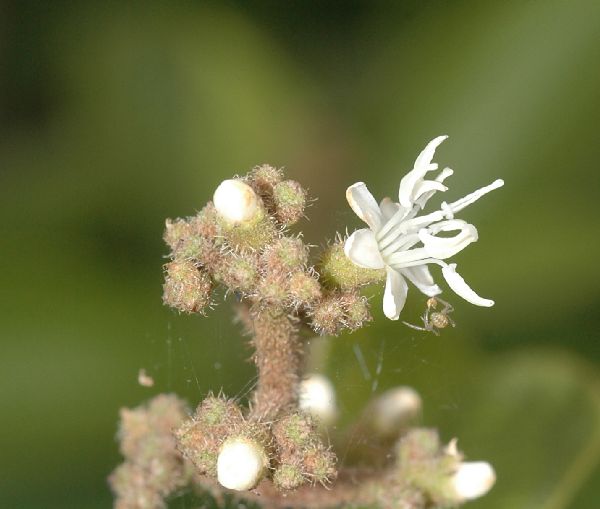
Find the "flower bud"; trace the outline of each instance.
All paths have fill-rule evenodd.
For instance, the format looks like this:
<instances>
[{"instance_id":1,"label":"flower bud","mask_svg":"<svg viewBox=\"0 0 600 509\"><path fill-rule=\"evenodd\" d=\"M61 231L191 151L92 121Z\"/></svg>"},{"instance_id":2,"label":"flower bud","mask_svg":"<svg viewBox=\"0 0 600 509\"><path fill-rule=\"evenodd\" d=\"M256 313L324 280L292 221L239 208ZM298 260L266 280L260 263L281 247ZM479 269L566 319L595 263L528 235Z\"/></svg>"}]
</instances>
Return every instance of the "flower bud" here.
<instances>
[{"instance_id":1,"label":"flower bud","mask_svg":"<svg viewBox=\"0 0 600 509\"><path fill-rule=\"evenodd\" d=\"M212 282L208 274L202 270L198 269L193 262L183 260L181 261L175 260L165 265L166 274L163 289L163 299L164 303L180 311L190 313L202 313L206 307L210 304L210 299L212 288Z\"/></svg>"},{"instance_id":2,"label":"flower bud","mask_svg":"<svg viewBox=\"0 0 600 509\"><path fill-rule=\"evenodd\" d=\"M460 500L468 500L477 498L483 496L491 489L495 482L496 478L495 472L493 468L489 463L482 461L476 462L461 462L458 467L457 471L452 475L451 482L453 487Z\"/></svg>"},{"instance_id":3,"label":"flower bud","mask_svg":"<svg viewBox=\"0 0 600 509\"><path fill-rule=\"evenodd\" d=\"M217 462L217 474L218 482L226 488L239 491L244 491L254 488L262 478L266 470L268 459L264 448L256 442L247 438L235 437L227 440L223 445L219 454Z\"/></svg>"},{"instance_id":4,"label":"flower bud","mask_svg":"<svg viewBox=\"0 0 600 509\"><path fill-rule=\"evenodd\" d=\"M260 258L265 270L272 273L275 272L283 274L287 274L292 271L300 269L306 265L308 261L308 250L300 238L288 237L282 237L266 248Z\"/></svg>"},{"instance_id":5,"label":"flower bud","mask_svg":"<svg viewBox=\"0 0 600 509\"><path fill-rule=\"evenodd\" d=\"M283 179L283 175L282 171L267 164L255 167L250 173L249 176L255 188L257 188L258 192L263 195L271 195L274 187Z\"/></svg>"},{"instance_id":6,"label":"flower bud","mask_svg":"<svg viewBox=\"0 0 600 509\"><path fill-rule=\"evenodd\" d=\"M288 282L290 295L298 303L310 303L321 297L321 288L317 279L304 272L295 272L290 277Z\"/></svg>"},{"instance_id":7,"label":"flower bud","mask_svg":"<svg viewBox=\"0 0 600 509\"><path fill-rule=\"evenodd\" d=\"M173 251L176 250L180 242L189 236L191 228L188 222L182 219L170 220L172 219L167 219L165 223L165 230L163 236L164 241Z\"/></svg>"},{"instance_id":8,"label":"flower bud","mask_svg":"<svg viewBox=\"0 0 600 509\"><path fill-rule=\"evenodd\" d=\"M302 217L306 203L306 192L297 181L287 180L276 185L273 190L273 198L276 209L276 213L279 220L285 224L294 224Z\"/></svg>"},{"instance_id":9,"label":"flower bud","mask_svg":"<svg viewBox=\"0 0 600 509\"><path fill-rule=\"evenodd\" d=\"M294 464L281 464L275 471L273 475L273 482L280 490L285 491L293 490L304 484L305 480L300 467Z\"/></svg>"},{"instance_id":10,"label":"flower bud","mask_svg":"<svg viewBox=\"0 0 600 509\"><path fill-rule=\"evenodd\" d=\"M232 290L246 292L250 291L254 285L258 275L258 273L254 258L250 256L240 256L235 255L223 257L222 262L215 272L215 277L227 286Z\"/></svg>"},{"instance_id":11,"label":"flower bud","mask_svg":"<svg viewBox=\"0 0 600 509\"><path fill-rule=\"evenodd\" d=\"M373 403L371 409L371 420L373 429L381 436L387 437L398 433L420 414L422 407L422 401L419 395L414 389L404 386L400 386L388 390L376 399Z\"/></svg>"},{"instance_id":12,"label":"flower bud","mask_svg":"<svg viewBox=\"0 0 600 509\"><path fill-rule=\"evenodd\" d=\"M249 185L238 179L230 179L222 182L215 191L213 198L214 205L219 215L233 224L237 224L249 221L255 217L260 210L259 199L255 192Z\"/></svg>"},{"instance_id":13,"label":"flower bud","mask_svg":"<svg viewBox=\"0 0 600 509\"><path fill-rule=\"evenodd\" d=\"M300 383L300 390L299 407L322 421L325 425L332 424L335 419L337 414L335 390L333 385L327 377L319 374L310 374Z\"/></svg>"}]
</instances>

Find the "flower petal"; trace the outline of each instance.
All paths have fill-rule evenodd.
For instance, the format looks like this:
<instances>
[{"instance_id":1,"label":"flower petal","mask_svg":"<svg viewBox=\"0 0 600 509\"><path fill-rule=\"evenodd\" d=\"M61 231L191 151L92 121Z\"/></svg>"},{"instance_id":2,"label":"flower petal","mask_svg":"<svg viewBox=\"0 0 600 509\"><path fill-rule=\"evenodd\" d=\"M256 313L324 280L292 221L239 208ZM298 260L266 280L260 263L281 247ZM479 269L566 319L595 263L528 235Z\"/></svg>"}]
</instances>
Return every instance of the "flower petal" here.
<instances>
[{"instance_id":1,"label":"flower petal","mask_svg":"<svg viewBox=\"0 0 600 509\"><path fill-rule=\"evenodd\" d=\"M480 497L488 492L494 486L496 479L496 475L492 466L488 462L479 461L477 462L461 462L452 477L451 482L454 490L461 500L470 500Z\"/></svg>"},{"instance_id":2,"label":"flower petal","mask_svg":"<svg viewBox=\"0 0 600 509\"><path fill-rule=\"evenodd\" d=\"M386 267L382 257L373 231L365 228L355 231L346 241L344 247L344 251L347 257L356 265L363 268L376 269L381 269Z\"/></svg>"},{"instance_id":3,"label":"flower petal","mask_svg":"<svg viewBox=\"0 0 600 509\"><path fill-rule=\"evenodd\" d=\"M435 138L427 144L427 145L419 155L415 161L414 168L420 168L427 167L430 165L436 150L439 145L449 137L446 135L442 135Z\"/></svg>"},{"instance_id":4,"label":"flower petal","mask_svg":"<svg viewBox=\"0 0 600 509\"><path fill-rule=\"evenodd\" d=\"M434 191L440 191L445 192L448 188L440 182L433 180L423 180L415 185L414 192L414 200L417 201L423 194L428 193Z\"/></svg>"},{"instance_id":5,"label":"flower petal","mask_svg":"<svg viewBox=\"0 0 600 509\"><path fill-rule=\"evenodd\" d=\"M384 224L391 219L402 207L397 202L393 202L388 196L381 201L379 206L381 213Z\"/></svg>"},{"instance_id":6,"label":"flower petal","mask_svg":"<svg viewBox=\"0 0 600 509\"><path fill-rule=\"evenodd\" d=\"M462 220L447 220L431 226L429 229L423 229L418 232L419 237L426 251L430 257L441 259L446 259L455 255L471 243L477 241L478 235L476 228L472 225ZM456 231L460 232L451 237L437 237L436 234L443 231Z\"/></svg>"},{"instance_id":7,"label":"flower petal","mask_svg":"<svg viewBox=\"0 0 600 509\"><path fill-rule=\"evenodd\" d=\"M398 320L401 312L405 304L408 288L407 284L401 274L397 271L388 267L386 283L383 301L383 310L386 317L392 320Z\"/></svg>"},{"instance_id":8,"label":"flower petal","mask_svg":"<svg viewBox=\"0 0 600 509\"><path fill-rule=\"evenodd\" d=\"M451 289L458 295L470 303L478 306L489 307L495 305L493 300L483 298L476 294L476 292L470 288L463 278L456 271L456 264L452 263L447 265L442 268L443 275Z\"/></svg>"},{"instance_id":9,"label":"flower petal","mask_svg":"<svg viewBox=\"0 0 600 509\"><path fill-rule=\"evenodd\" d=\"M424 294L430 297L440 294L442 291L439 286L435 284L427 266L425 265L417 265L419 266L410 267L401 269L401 273Z\"/></svg>"},{"instance_id":10,"label":"flower petal","mask_svg":"<svg viewBox=\"0 0 600 509\"><path fill-rule=\"evenodd\" d=\"M377 231L381 228L382 222L382 216L378 204L366 186L363 182L358 182L349 187L346 192L346 197L349 204L352 209L361 220L368 224L371 229Z\"/></svg>"},{"instance_id":11,"label":"flower petal","mask_svg":"<svg viewBox=\"0 0 600 509\"><path fill-rule=\"evenodd\" d=\"M439 136L429 143L416 159L413 170L411 171L402 178L399 188L399 201L402 206L406 208L411 208L415 199L415 188L419 182L424 177L427 172L437 169L437 164L431 164L431 161L437 148L448 136Z\"/></svg>"}]
</instances>

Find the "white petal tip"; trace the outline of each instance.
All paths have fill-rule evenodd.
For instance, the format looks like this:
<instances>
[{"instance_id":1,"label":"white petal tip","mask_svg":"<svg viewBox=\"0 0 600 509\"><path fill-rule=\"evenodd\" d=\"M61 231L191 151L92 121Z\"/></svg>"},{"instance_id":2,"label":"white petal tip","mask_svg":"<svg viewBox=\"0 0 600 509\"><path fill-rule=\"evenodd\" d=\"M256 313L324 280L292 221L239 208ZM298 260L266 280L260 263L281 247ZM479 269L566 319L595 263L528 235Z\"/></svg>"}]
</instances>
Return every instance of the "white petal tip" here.
<instances>
[{"instance_id":1,"label":"white petal tip","mask_svg":"<svg viewBox=\"0 0 600 509\"><path fill-rule=\"evenodd\" d=\"M462 500L469 500L481 497L487 493L493 486L496 480L496 475L492 466L486 462L462 462L459 466L452 478L452 485L458 497Z\"/></svg>"},{"instance_id":2,"label":"white petal tip","mask_svg":"<svg viewBox=\"0 0 600 509\"><path fill-rule=\"evenodd\" d=\"M334 386L328 378L319 374L310 374L301 382L300 386L299 405L301 409L316 417L326 425L331 424L335 421L337 415L336 396Z\"/></svg>"},{"instance_id":3,"label":"white petal tip","mask_svg":"<svg viewBox=\"0 0 600 509\"><path fill-rule=\"evenodd\" d=\"M254 488L261 479L266 469L267 457L263 447L251 440L243 438L233 438L227 440L222 447L217 460L217 474L218 482L226 488L238 491L245 491Z\"/></svg>"},{"instance_id":4,"label":"white petal tip","mask_svg":"<svg viewBox=\"0 0 600 509\"><path fill-rule=\"evenodd\" d=\"M259 201L258 197L254 191L249 185L238 179L230 179L222 182L217 188L214 193L213 200L217 212L225 219L233 223L242 223L250 220L259 212Z\"/></svg>"},{"instance_id":5,"label":"white petal tip","mask_svg":"<svg viewBox=\"0 0 600 509\"><path fill-rule=\"evenodd\" d=\"M472 304L484 307L490 307L494 305L494 301L490 299L486 299L479 296L475 291L471 289L462 277L456 271L456 263L446 265L442 269L443 275L451 289L458 295Z\"/></svg>"}]
</instances>

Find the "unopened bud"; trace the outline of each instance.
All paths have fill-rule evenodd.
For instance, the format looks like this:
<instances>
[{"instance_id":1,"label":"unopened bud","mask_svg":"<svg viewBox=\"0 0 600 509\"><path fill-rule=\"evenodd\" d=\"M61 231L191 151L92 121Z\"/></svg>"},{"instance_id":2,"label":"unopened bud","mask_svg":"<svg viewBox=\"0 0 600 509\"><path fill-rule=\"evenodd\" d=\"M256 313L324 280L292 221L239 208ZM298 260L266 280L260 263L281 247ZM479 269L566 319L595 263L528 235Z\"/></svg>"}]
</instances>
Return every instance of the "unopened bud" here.
<instances>
[{"instance_id":1,"label":"unopened bud","mask_svg":"<svg viewBox=\"0 0 600 509\"><path fill-rule=\"evenodd\" d=\"M345 315L343 307L343 303L340 295L336 293L323 298L316 304L312 313L312 326L318 333L326 335L338 335L345 325Z\"/></svg>"},{"instance_id":2,"label":"unopened bud","mask_svg":"<svg viewBox=\"0 0 600 509\"><path fill-rule=\"evenodd\" d=\"M189 313L201 313L210 303L210 299L212 288L212 283L208 274L202 270L198 269L193 262L184 260L180 261L176 260L165 265L166 274L165 281L163 288L163 299L164 303L181 311Z\"/></svg>"},{"instance_id":3,"label":"unopened bud","mask_svg":"<svg viewBox=\"0 0 600 509\"><path fill-rule=\"evenodd\" d=\"M300 393L299 404L300 408L321 420L325 424L331 424L335 419L337 414L336 401L336 396L334 386L328 378L319 374L310 374L300 383Z\"/></svg>"},{"instance_id":4,"label":"unopened bud","mask_svg":"<svg viewBox=\"0 0 600 509\"><path fill-rule=\"evenodd\" d=\"M283 179L283 175L282 171L267 164L255 167L250 173L249 177L255 187L261 194L266 195L272 194L273 188L276 185Z\"/></svg>"},{"instance_id":5,"label":"unopened bud","mask_svg":"<svg viewBox=\"0 0 600 509\"><path fill-rule=\"evenodd\" d=\"M226 488L239 491L249 490L255 487L263 476L266 470L268 459L263 447L254 441L249 439L237 437L226 440L223 445L219 454L217 462L217 472L218 482Z\"/></svg>"},{"instance_id":6,"label":"unopened bud","mask_svg":"<svg viewBox=\"0 0 600 509\"><path fill-rule=\"evenodd\" d=\"M298 465L288 464L281 464L275 471L273 475L273 482L280 490L287 491L295 489L304 484L305 480L301 469Z\"/></svg>"},{"instance_id":7,"label":"unopened bud","mask_svg":"<svg viewBox=\"0 0 600 509\"><path fill-rule=\"evenodd\" d=\"M232 290L237 290L245 292L250 291L254 284L257 277L257 268L255 265L255 259L249 256L244 257L240 256L229 256L223 258L222 263L216 272L216 277Z\"/></svg>"},{"instance_id":8,"label":"unopened bud","mask_svg":"<svg viewBox=\"0 0 600 509\"><path fill-rule=\"evenodd\" d=\"M457 470L452 476L451 481L453 487L460 500L468 500L477 498L486 494L494 485L496 478L495 472L492 466L486 462L481 461L477 462L464 462L460 463Z\"/></svg>"},{"instance_id":9,"label":"unopened bud","mask_svg":"<svg viewBox=\"0 0 600 509\"><path fill-rule=\"evenodd\" d=\"M246 222L254 218L260 210L259 199L253 189L247 184L237 179L230 179L222 182L215 191L213 198L214 205L219 215L231 223L236 224Z\"/></svg>"},{"instance_id":10,"label":"unopened bud","mask_svg":"<svg viewBox=\"0 0 600 509\"><path fill-rule=\"evenodd\" d=\"M301 269L308 262L308 255L307 248L300 238L288 237L282 237L266 248L262 255L262 263L267 271L271 272L288 273L293 270Z\"/></svg>"},{"instance_id":11,"label":"unopened bud","mask_svg":"<svg viewBox=\"0 0 600 509\"><path fill-rule=\"evenodd\" d=\"M404 386L394 388L390 389L377 398L373 403L371 411L372 426L375 431L382 436L387 437L398 433L420 414L422 407L422 401L420 396L414 389Z\"/></svg>"},{"instance_id":12,"label":"unopened bud","mask_svg":"<svg viewBox=\"0 0 600 509\"><path fill-rule=\"evenodd\" d=\"M291 296L300 303L309 303L321 297L321 288L317 279L304 272L297 272L292 274L289 280L289 288Z\"/></svg>"},{"instance_id":13,"label":"unopened bud","mask_svg":"<svg viewBox=\"0 0 600 509\"><path fill-rule=\"evenodd\" d=\"M273 190L273 198L276 208L278 218L285 224L292 224L296 222L302 217L306 203L306 192L297 181L287 180L276 185Z\"/></svg>"}]
</instances>

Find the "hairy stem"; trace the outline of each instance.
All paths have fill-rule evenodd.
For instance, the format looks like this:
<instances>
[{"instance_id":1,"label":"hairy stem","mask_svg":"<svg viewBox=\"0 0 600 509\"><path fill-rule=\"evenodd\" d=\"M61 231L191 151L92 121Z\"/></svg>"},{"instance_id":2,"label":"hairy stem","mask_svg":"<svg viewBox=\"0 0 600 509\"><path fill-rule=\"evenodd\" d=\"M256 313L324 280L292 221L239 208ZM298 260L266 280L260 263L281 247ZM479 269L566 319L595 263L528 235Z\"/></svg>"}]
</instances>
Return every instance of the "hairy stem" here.
<instances>
[{"instance_id":1,"label":"hairy stem","mask_svg":"<svg viewBox=\"0 0 600 509\"><path fill-rule=\"evenodd\" d=\"M250 317L251 332L253 336L252 343L255 349L255 353L253 357L258 369L258 383L253 398L251 417L263 420L269 420L274 418L297 403L302 353L302 346L297 332L297 328L290 317L282 311L264 309L258 312L251 312Z\"/></svg>"}]
</instances>

